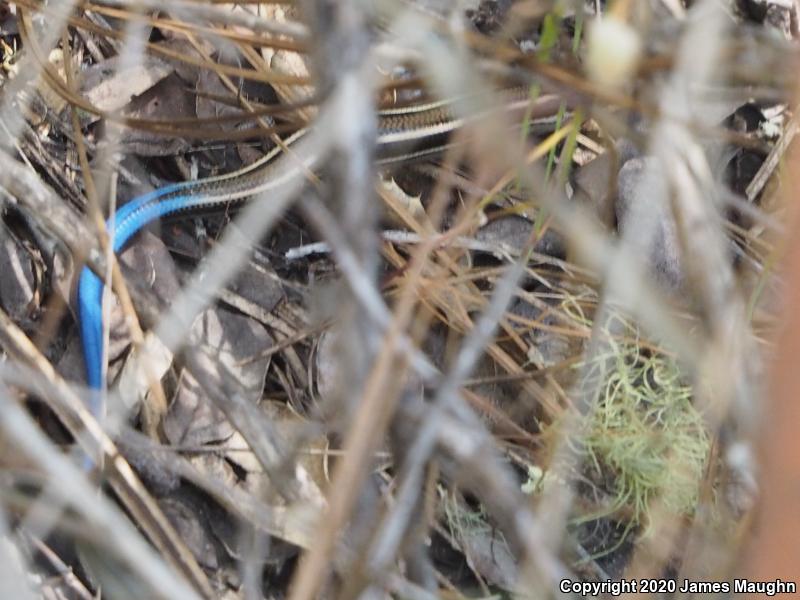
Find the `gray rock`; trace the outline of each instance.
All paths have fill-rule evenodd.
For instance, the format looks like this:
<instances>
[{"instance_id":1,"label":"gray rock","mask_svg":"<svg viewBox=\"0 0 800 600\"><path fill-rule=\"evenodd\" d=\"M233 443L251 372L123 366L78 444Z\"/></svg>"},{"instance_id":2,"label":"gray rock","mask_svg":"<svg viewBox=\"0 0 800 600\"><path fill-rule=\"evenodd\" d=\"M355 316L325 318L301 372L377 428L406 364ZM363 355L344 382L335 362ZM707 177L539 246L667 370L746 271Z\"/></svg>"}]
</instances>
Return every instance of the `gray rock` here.
<instances>
[{"instance_id":1,"label":"gray rock","mask_svg":"<svg viewBox=\"0 0 800 600\"><path fill-rule=\"evenodd\" d=\"M651 157L640 157L629 160L620 170L618 178L618 193L615 205L617 224L620 235L628 237L646 253L649 268L657 282L671 290L676 291L682 286L684 278L682 266L681 248L677 235L677 229L668 200L668 194L664 174L657 160Z\"/></svg>"},{"instance_id":2,"label":"gray rock","mask_svg":"<svg viewBox=\"0 0 800 600\"><path fill-rule=\"evenodd\" d=\"M524 217L516 215L507 215L492 220L476 232L475 239L483 243L493 244L499 247L507 247L513 250L515 254L519 254L525 246L532 231L533 223ZM533 250L538 253L558 258L564 258L566 254L566 245L562 235L549 227L536 243Z\"/></svg>"}]
</instances>

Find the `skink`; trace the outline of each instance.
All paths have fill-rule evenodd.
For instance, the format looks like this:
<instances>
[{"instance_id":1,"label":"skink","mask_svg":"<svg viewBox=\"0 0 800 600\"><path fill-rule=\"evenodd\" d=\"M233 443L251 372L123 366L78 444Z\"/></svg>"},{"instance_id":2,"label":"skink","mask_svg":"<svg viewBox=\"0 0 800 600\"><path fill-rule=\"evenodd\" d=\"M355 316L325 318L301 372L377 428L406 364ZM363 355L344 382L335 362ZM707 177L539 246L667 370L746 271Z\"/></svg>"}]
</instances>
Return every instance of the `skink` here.
<instances>
[{"instance_id":1,"label":"skink","mask_svg":"<svg viewBox=\"0 0 800 600\"><path fill-rule=\"evenodd\" d=\"M169 185L138 197L121 207L105 225L113 241L113 252L118 253L140 229L156 219L180 212L221 208L267 191L281 180L281 174L275 172L273 161L283 150L277 147L256 162L230 174ZM411 160L441 150L443 139L463 125L463 119L455 118L451 102L441 101L380 112L377 140L379 163L386 163ZM97 392L105 388L103 319L101 301L104 283L86 266L80 276L77 295L78 313L88 387ZM554 96L542 96L531 102L525 89L504 92L504 109L519 115L527 115L531 133L542 133L553 128L562 102ZM92 393L90 409L97 418L102 412L101 393ZM301 137L305 130L300 130L285 140L285 145L289 146Z\"/></svg>"}]
</instances>

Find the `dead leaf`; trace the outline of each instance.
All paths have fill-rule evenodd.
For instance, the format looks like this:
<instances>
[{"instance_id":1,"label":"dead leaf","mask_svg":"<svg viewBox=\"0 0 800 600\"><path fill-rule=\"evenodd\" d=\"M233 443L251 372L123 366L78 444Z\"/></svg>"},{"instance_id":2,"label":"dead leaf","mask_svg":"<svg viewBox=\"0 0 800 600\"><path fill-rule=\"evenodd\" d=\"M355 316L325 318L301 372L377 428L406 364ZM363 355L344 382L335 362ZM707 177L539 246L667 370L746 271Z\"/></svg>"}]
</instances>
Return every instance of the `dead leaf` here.
<instances>
[{"instance_id":1,"label":"dead leaf","mask_svg":"<svg viewBox=\"0 0 800 600\"><path fill-rule=\"evenodd\" d=\"M210 526L199 500L189 498L179 490L169 497L161 499L159 503L164 513L192 554L201 565L209 569L217 569L219 565L217 549L210 535Z\"/></svg>"},{"instance_id":2,"label":"dead leaf","mask_svg":"<svg viewBox=\"0 0 800 600\"><path fill-rule=\"evenodd\" d=\"M153 56L144 56L141 61L134 64L121 65L119 58L113 57L92 66L81 72L81 89L86 99L99 108L106 111L115 111L124 107L135 97L150 89L156 84L174 72L173 68L165 62Z\"/></svg>"},{"instance_id":3,"label":"dead leaf","mask_svg":"<svg viewBox=\"0 0 800 600\"><path fill-rule=\"evenodd\" d=\"M255 403L260 399L270 359L264 352L273 345L273 340L264 328L251 318L219 308L205 310L195 323L189 337L189 345L202 346L207 356L224 364L229 375L235 377L249 400ZM179 387L164 424L165 435L172 444L201 445L226 439L233 433L234 429L222 412L209 400L192 375L187 372L182 375Z\"/></svg>"},{"instance_id":4,"label":"dead leaf","mask_svg":"<svg viewBox=\"0 0 800 600\"><path fill-rule=\"evenodd\" d=\"M192 118L196 116L194 96L180 77L173 73L165 77L140 95L133 98L125 110L125 115L130 117L151 119L168 122L172 120ZM169 156L177 154L190 148L190 143L184 138L131 128L123 128L120 142L131 152L143 156Z\"/></svg>"},{"instance_id":5,"label":"dead leaf","mask_svg":"<svg viewBox=\"0 0 800 600\"><path fill-rule=\"evenodd\" d=\"M317 435L307 441L298 451L297 464L307 472L305 476L312 481L314 491L310 497L316 497L320 504L324 502L319 490L326 489L329 484L326 461L327 457L328 441L325 435ZM245 489L258 496L262 496L270 484L259 462L241 435L237 432L222 444L227 451L226 457L247 473ZM297 438L304 433L308 426L307 422L281 402L266 402L262 405L269 421L273 424L279 439L275 442L282 447L292 447Z\"/></svg>"},{"instance_id":6,"label":"dead leaf","mask_svg":"<svg viewBox=\"0 0 800 600\"><path fill-rule=\"evenodd\" d=\"M517 579L517 563L499 529L491 527L482 516L476 518L472 510L463 502L455 501L449 511L449 528L454 539L467 559L467 563L474 572L489 583L507 590L514 590Z\"/></svg>"},{"instance_id":7,"label":"dead leaf","mask_svg":"<svg viewBox=\"0 0 800 600\"><path fill-rule=\"evenodd\" d=\"M33 260L29 250L18 240L4 224L0 223L0 282L0 305L16 323L26 323L36 308L39 295L37 281Z\"/></svg>"},{"instance_id":8,"label":"dead leaf","mask_svg":"<svg viewBox=\"0 0 800 600\"><path fill-rule=\"evenodd\" d=\"M238 272L236 276L228 285L229 290L262 309L269 314L284 297L283 289L274 271L249 260Z\"/></svg>"},{"instance_id":9,"label":"dead leaf","mask_svg":"<svg viewBox=\"0 0 800 600\"><path fill-rule=\"evenodd\" d=\"M394 179L387 180L380 180L379 184L381 191L381 196L389 206L391 210L388 215L393 224L403 227L410 227L413 225L412 220L418 224L430 227L432 229L428 216L422 203L420 195L414 196L409 195L398 185Z\"/></svg>"},{"instance_id":10,"label":"dead leaf","mask_svg":"<svg viewBox=\"0 0 800 600\"><path fill-rule=\"evenodd\" d=\"M304 56L295 52L264 47L261 52L263 58L272 70L280 74L304 77L310 74ZM313 96L314 90L312 86L289 86L280 84L273 86L281 101L287 104L291 104L303 102ZM264 8L266 14L269 18L278 22L285 22L299 19L299 7L287 5L271 5ZM298 115L306 121L312 120L317 112L312 106L297 111Z\"/></svg>"}]
</instances>

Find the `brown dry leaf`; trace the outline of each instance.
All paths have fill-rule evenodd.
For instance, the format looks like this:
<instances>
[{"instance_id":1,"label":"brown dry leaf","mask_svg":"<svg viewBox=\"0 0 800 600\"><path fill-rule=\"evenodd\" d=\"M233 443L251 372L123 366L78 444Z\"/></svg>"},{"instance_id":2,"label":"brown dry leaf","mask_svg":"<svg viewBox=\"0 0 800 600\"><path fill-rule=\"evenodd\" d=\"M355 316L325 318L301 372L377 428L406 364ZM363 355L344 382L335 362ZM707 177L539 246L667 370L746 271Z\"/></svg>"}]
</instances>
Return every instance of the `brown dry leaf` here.
<instances>
[{"instance_id":1,"label":"brown dry leaf","mask_svg":"<svg viewBox=\"0 0 800 600\"><path fill-rule=\"evenodd\" d=\"M222 444L227 451L226 456L228 460L242 468L247 474L242 484L247 491L260 496L269 488L270 484L260 464L242 436L237 431ZM329 440L323 435L318 435L309 440L298 452L297 465L305 470L309 479L317 489L315 496L329 485L327 474L326 455ZM279 437L278 444L284 447L291 445L307 426L306 422L284 404L276 402L265 402L262 406L269 420L274 426Z\"/></svg>"},{"instance_id":2,"label":"brown dry leaf","mask_svg":"<svg viewBox=\"0 0 800 600\"><path fill-rule=\"evenodd\" d=\"M234 104L228 104L216 101L213 97L232 97L230 91L224 84L217 73L201 70L195 84L195 88L197 92L196 111L199 118L212 118L238 115L242 113L242 109ZM226 130L234 130L237 126L235 122L220 122L219 127Z\"/></svg>"},{"instance_id":3,"label":"brown dry leaf","mask_svg":"<svg viewBox=\"0 0 800 600\"><path fill-rule=\"evenodd\" d=\"M152 56L145 56L138 64L121 66L119 59L115 57L94 65L81 72L81 90L86 99L96 106L106 111L115 111L124 107L135 97L150 89L156 84L174 72L173 68L164 61Z\"/></svg>"},{"instance_id":4,"label":"brown dry leaf","mask_svg":"<svg viewBox=\"0 0 800 600\"><path fill-rule=\"evenodd\" d=\"M148 291L153 294L160 306L168 306L180 291L177 273L172 259L161 240L153 234L146 232L138 237L136 243L121 253L120 260L128 274L138 283L146 282ZM126 352L131 342L130 336L125 325L124 316L118 301L114 298L110 319L109 360L114 361Z\"/></svg>"},{"instance_id":5,"label":"brown dry leaf","mask_svg":"<svg viewBox=\"0 0 800 600\"><path fill-rule=\"evenodd\" d=\"M178 295L180 288L175 267L171 257L160 239L149 233L144 233L137 242L122 254L121 261L130 272L134 273L137 282L147 282L159 305L166 306ZM122 367L116 386L120 393L122 406L128 411L133 410L148 391L151 383L160 380L172 364L172 353L149 331L145 337L145 342L142 348L134 351ZM115 304L112 321L110 356L117 356L123 353L130 342L128 331L124 325L122 312L118 304Z\"/></svg>"},{"instance_id":6,"label":"brown dry leaf","mask_svg":"<svg viewBox=\"0 0 800 600\"><path fill-rule=\"evenodd\" d=\"M202 388L190 373L184 372L179 384L179 388L166 419L164 428L167 438L172 444L193 447L226 439L234 432L234 428L222 411L208 400Z\"/></svg>"},{"instance_id":7,"label":"brown dry leaf","mask_svg":"<svg viewBox=\"0 0 800 600\"><path fill-rule=\"evenodd\" d=\"M305 60L302 55L289 51L282 50L274 53L269 62L270 67L278 73L286 75L308 76L309 72ZM274 85L275 89L282 101L287 104L301 103L310 99L313 95L314 89L309 86ZM298 115L307 121L312 120L317 112L314 107L308 107L297 111Z\"/></svg>"},{"instance_id":8,"label":"brown dry leaf","mask_svg":"<svg viewBox=\"0 0 800 600\"><path fill-rule=\"evenodd\" d=\"M421 196L412 196L408 194L398 185L394 179L387 180L382 180L378 183L382 191L381 196L391 209L388 214L389 219L397 226L405 227L409 227L409 218L415 221L419 224L429 224L428 216L421 201Z\"/></svg>"},{"instance_id":9,"label":"brown dry leaf","mask_svg":"<svg viewBox=\"0 0 800 600\"><path fill-rule=\"evenodd\" d=\"M12 234L4 224L0 222L0 305L16 323L25 323L30 318L33 312L37 307L39 298L38 281L34 267L34 258L31 253L21 242L17 237Z\"/></svg>"},{"instance_id":10,"label":"brown dry leaf","mask_svg":"<svg viewBox=\"0 0 800 600\"><path fill-rule=\"evenodd\" d=\"M257 306L266 313L270 313L284 297L284 291L278 280L278 277L272 269L249 260L241 267L236 276L228 285L230 292Z\"/></svg>"},{"instance_id":11,"label":"brown dry leaf","mask_svg":"<svg viewBox=\"0 0 800 600\"><path fill-rule=\"evenodd\" d=\"M178 491L169 497L161 499L159 503L165 514L191 552L200 564L206 568L213 570L219 568L219 562L217 549L211 537L209 520L200 501Z\"/></svg>"},{"instance_id":12,"label":"brown dry leaf","mask_svg":"<svg viewBox=\"0 0 800 600\"><path fill-rule=\"evenodd\" d=\"M120 405L127 411L133 411L140 401L148 392L152 383L160 380L172 364L173 356L167 347L151 332L146 332L144 342L141 348L135 346L130 357L123 366L116 384L120 397ZM115 409L121 407L115 405Z\"/></svg>"},{"instance_id":13,"label":"brown dry leaf","mask_svg":"<svg viewBox=\"0 0 800 600\"><path fill-rule=\"evenodd\" d=\"M232 93L217 73L210 71L204 70L199 72L194 85L196 93L195 106L197 117L207 119L215 119L225 117L240 117L243 113L242 98L260 98L269 96L269 92L263 83L248 81L239 81L233 79L234 84L239 86L236 94ZM259 123L255 120L245 120L238 119L218 122L214 127L226 131L239 131L254 127ZM263 155L258 149L247 143L236 144L238 156L244 163L252 163ZM220 162L228 159L220 156ZM224 97L228 101L219 101Z\"/></svg>"},{"instance_id":14,"label":"brown dry leaf","mask_svg":"<svg viewBox=\"0 0 800 600\"><path fill-rule=\"evenodd\" d=\"M217 453L205 452L199 453L187 453L186 458L189 463L196 468L198 472L206 476L213 481L219 482L227 487L232 488L239 484L240 478L230 463Z\"/></svg>"},{"instance_id":15,"label":"brown dry leaf","mask_svg":"<svg viewBox=\"0 0 800 600\"><path fill-rule=\"evenodd\" d=\"M462 502L458 502L453 508L450 517L450 530L454 539L464 554L469 568L481 578L489 583L507 590L513 590L517 579L517 566L516 561L500 531L492 527L482 519L474 519L469 508ZM459 515L467 517L460 520Z\"/></svg>"},{"instance_id":16,"label":"brown dry leaf","mask_svg":"<svg viewBox=\"0 0 800 600\"><path fill-rule=\"evenodd\" d=\"M194 97L180 77L173 73L164 78L131 101L124 112L128 117L151 119L168 122L172 120L192 118L196 117ZM122 131L121 142L130 152L143 156L171 156L187 150L191 145L185 138L165 135L140 129L126 128Z\"/></svg>"},{"instance_id":17,"label":"brown dry leaf","mask_svg":"<svg viewBox=\"0 0 800 600\"><path fill-rule=\"evenodd\" d=\"M264 47L261 51L263 58L273 71L283 75L308 76L309 72L304 56L295 52ZM282 101L287 104L293 104L308 100L314 94L314 89L309 86L274 85L274 89ZM298 8L294 6L280 5L269 5L264 8L265 16L278 22L296 21L298 16ZM312 120L316 113L314 108L309 107L298 111L298 115L308 121Z\"/></svg>"},{"instance_id":18,"label":"brown dry leaf","mask_svg":"<svg viewBox=\"0 0 800 600\"><path fill-rule=\"evenodd\" d=\"M205 310L194 324L189 340L189 345L202 347L209 358L208 365L211 370L217 368L216 362L222 363L229 376L234 377L253 403L257 403L261 396L270 359L264 352L274 344L272 338L262 326L252 319L220 308ZM165 435L172 444L200 445L227 439L235 430L222 413L207 397L191 374L184 373L164 424Z\"/></svg>"},{"instance_id":19,"label":"brown dry leaf","mask_svg":"<svg viewBox=\"0 0 800 600\"><path fill-rule=\"evenodd\" d=\"M167 39L155 45L170 52L190 56L199 59L203 58L202 51L208 55L214 53L214 47L210 42L200 39L195 39L194 42L199 45L200 51L188 40L182 37L171 37L174 33L168 30L163 30L163 33ZM199 76L205 69L181 60L166 57L162 59L171 65L175 72L185 83L188 89L194 88Z\"/></svg>"}]
</instances>

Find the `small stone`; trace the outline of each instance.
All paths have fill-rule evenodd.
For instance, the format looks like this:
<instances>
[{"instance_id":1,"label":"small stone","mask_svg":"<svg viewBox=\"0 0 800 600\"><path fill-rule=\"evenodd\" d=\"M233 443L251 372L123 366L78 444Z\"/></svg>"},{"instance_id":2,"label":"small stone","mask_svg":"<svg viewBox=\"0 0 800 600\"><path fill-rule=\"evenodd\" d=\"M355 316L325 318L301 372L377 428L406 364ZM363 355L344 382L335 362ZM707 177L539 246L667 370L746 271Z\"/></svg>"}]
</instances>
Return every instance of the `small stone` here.
<instances>
[{"instance_id":1,"label":"small stone","mask_svg":"<svg viewBox=\"0 0 800 600\"><path fill-rule=\"evenodd\" d=\"M534 224L526 218L516 215L506 215L491 220L477 231L475 237L480 242L495 245L502 249L507 248L512 250L516 256L525 248L531 234ZM562 235L549 227L540 237L534 246L534 251L540 254L563 259L566 255L566 245Z\"/></svg>"},{"instance_id":2,"label":"small stone","mask_svg":"<svg viewBox=\"0 0 800 600\"><path fill-rule=\"evenodd\" d=\"M615 206L618 230L622 236L631 236L635 244L641 245L648 256L648 267L658 283L677 292L683 282L683 272L681 264L681 249L677 234L677 228L668 201L668 194L664 174L657 160L651 157L633 158L623 166L618 175L618 194Z\"/></svg>"}]
</instances>

